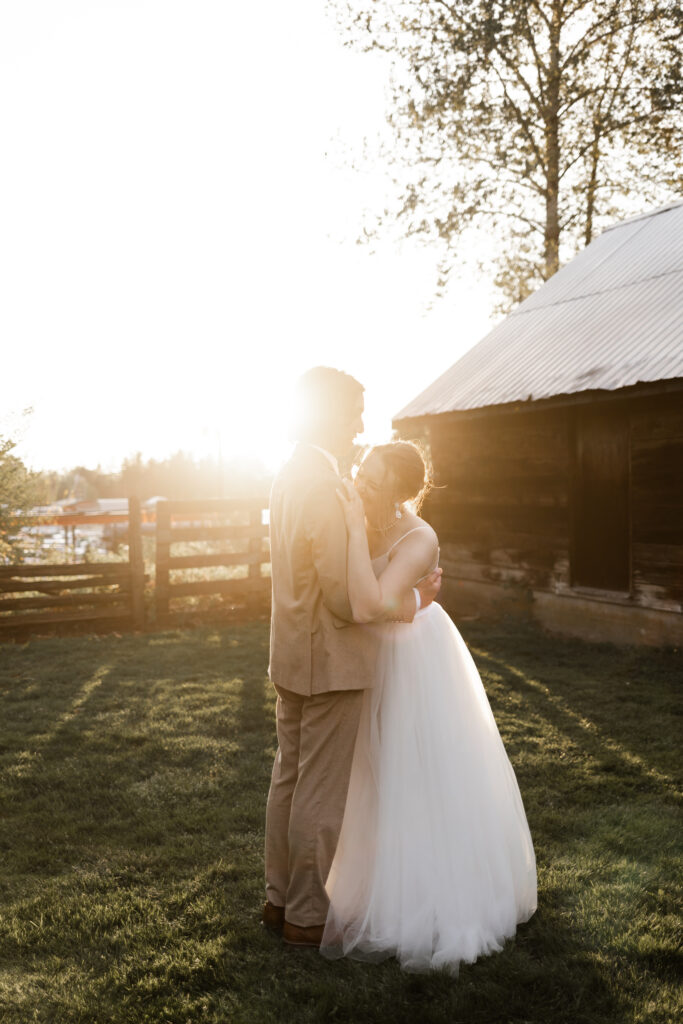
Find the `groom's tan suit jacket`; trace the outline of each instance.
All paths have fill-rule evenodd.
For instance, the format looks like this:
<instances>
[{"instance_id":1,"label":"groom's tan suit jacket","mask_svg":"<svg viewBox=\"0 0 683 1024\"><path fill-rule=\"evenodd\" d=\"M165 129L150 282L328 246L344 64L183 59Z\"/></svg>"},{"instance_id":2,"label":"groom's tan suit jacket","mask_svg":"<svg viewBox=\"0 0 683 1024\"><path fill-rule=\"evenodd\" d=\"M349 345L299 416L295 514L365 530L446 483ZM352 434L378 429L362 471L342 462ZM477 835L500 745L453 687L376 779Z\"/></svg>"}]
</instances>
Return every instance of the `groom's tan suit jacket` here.
<instances>
[{"instance_id":1,"label":"groom's tan suit jacket","mask_svg":"<svg viewBox=\"0 0 683 1024\"><path fill-rule=\"evenodd\" d=\"M270 506L270 530L272 581L273 585L269 676L275 685L305 697L332 691L365 689L373 684L377 661L378 637L374 628L353 623L347 588L347 535L342 509L336 494L341 482L330 461L323 452L310 445L300 444L276 477L272 488Z\"/></svg>"}]
</instances>

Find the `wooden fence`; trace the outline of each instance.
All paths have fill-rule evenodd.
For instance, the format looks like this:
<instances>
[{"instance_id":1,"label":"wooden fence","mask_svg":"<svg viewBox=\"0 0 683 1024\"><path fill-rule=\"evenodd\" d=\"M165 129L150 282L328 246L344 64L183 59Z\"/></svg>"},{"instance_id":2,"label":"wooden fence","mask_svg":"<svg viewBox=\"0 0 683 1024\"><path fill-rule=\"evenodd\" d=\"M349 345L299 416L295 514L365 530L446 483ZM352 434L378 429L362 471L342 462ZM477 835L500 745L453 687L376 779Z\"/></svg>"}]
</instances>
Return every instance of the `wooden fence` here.
<instances>
[{"instance_id":1,"label":"wooden fence","mask_svg":"<svg viewBox=\"0 0 683 1024\"><path fill-rule=\"evenodd\" d=\"M221 499L189 501L166 501L157 503L156 520L156 574L155 597L156 620L160 624L187 619L187 610L180 612L170 605L175 599L219 594L224 607L242 606L247 608L264 610L270 601L270 578L262 569L270 564L270 556L267 543L269 532L264 515L269 499L255 497L248 499ZM171 577L186 570L228 568L232 575L228 578L204 578L178 581ZM174 555L171 549L174 544L194 544L198 542L214 547L218 544L220 551L197 551Z\"/></svg>"},{"instance_id":2,"label":"wooden fence","mask_svg":"<svg viewBox=\"0 0 683 1024\"><path fill-rule=\"evenodd\" d=\"M154 624L188 623L207 616L207 607L188 607L187 598L221 597L219 614L241 608L250 613L267 611L270 599L269 552L267 543L269 532L264 513L268 506L267 498L193 500L189 501L159 501L156 506L156 575L154 588L145 602L145 584L150 578L144 567L140 502L135 498L130 498L128 515L85 514L52 516L44 521L70 528L78 525L128 523L129 561L0 565L0 639L35 632L62 632L74 627L140 629L149 623L149 611ZM189 570L205 570L199 578L177 580ZM220 578L208 578L221 569L229 571ZM183 553L172 552L173 545L183 544ZM148 523L154 516L148 509L144 516Z\"/></svg>"},{"instance_id":3,"label":"wooden fence","mask_svg":"<svg viewBox=\"0 0 683 1024\"><path fill-rule=\"evenodd\" d=\"M144 594L145 576L141 540L140 503L135 497L129 500L128 521L129 559L125 562L90 562L50 564L24 564L0 565L0 637L44 630L57 630L78 624L104 626L115 625L124 628L141 628L144 624ZM59 517L60 524L75 525L75 518L82 522L102 521L103 517L73 517L73 524L66 515Z\"/></svg>"}]
</instances>

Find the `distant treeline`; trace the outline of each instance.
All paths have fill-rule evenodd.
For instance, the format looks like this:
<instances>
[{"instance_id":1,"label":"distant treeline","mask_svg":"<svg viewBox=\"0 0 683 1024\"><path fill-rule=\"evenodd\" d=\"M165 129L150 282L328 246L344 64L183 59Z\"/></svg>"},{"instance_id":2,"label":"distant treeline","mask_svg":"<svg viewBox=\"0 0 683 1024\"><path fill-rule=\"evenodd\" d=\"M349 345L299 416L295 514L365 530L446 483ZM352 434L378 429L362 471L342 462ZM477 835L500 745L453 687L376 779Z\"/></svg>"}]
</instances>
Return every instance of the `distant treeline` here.
<instances>
[{"instance_id":1,"label":"distant treeline","mask_svg":"<svg viewBox=\"0 0 683 1024\"><path fill-rule=\"evenodd\" d=\"M41 489L41 501L47 503L70 497L86 500L135 496L143 500L159 495L169 499L192 499L206 497L227 497L268 492L272 477L258 461L237 459L220 462L215 459L197 460L185 452L178 452L164 460L143 460L140 453L125 460L117 472L105 472L99 467L92 469L81 466L63 472L49 471L40 473Z\"/></svg>"}]
</instances>

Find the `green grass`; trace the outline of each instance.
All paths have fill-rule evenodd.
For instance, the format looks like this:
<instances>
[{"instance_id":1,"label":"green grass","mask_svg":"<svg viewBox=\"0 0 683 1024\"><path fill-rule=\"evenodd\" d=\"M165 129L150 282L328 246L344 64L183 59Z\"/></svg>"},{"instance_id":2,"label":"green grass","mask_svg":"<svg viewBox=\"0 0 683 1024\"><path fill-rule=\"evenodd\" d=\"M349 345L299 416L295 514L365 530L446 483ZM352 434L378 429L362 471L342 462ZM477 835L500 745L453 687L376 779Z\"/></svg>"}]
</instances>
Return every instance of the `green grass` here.
<instances>
[{"instance_id":1,"label":"green grass","mask_svg":"<svg viewBox=\"0 0 683 1024\"><path fill-rule=\"evenodd\" d=\"M551 638L533 630L470 624L462 630L477 660L523 794L539 863L539 910L503 952L462 968L459 977L404 975L393 961L380 965L325 961L317 953L289 951L260 929L264 806L274 748L273 699L266 677L268 628L257 624L145 635L45 639L0 647L0 1020L5 1024L48 1022L190 1024L343 1021L409 1024L668 1022L676 1018L681 863L677 855L677 720L682 682L681 653L613 648Z\"/></svg>"}]
</instances>

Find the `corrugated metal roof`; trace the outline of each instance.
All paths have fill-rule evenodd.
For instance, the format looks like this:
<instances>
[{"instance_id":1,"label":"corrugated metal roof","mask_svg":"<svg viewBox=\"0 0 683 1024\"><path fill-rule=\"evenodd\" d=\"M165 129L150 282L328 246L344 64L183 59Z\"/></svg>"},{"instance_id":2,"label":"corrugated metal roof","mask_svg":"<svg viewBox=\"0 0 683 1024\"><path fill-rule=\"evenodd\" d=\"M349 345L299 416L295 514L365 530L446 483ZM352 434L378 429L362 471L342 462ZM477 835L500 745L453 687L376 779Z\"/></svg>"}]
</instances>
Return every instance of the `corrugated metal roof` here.
<instances>
[{"instance_id":1,"label":"corrugated metal roof","mask_svg":"<svg viewBox=\"0 0 683 1024\"><path fill-rule=\"evenodd\" d=\"M528 400L535 400L596 389L614 390L643 382L683 378L683 200L609 227L397 415L395 420Z\"/></svg>"}]
</instances>

